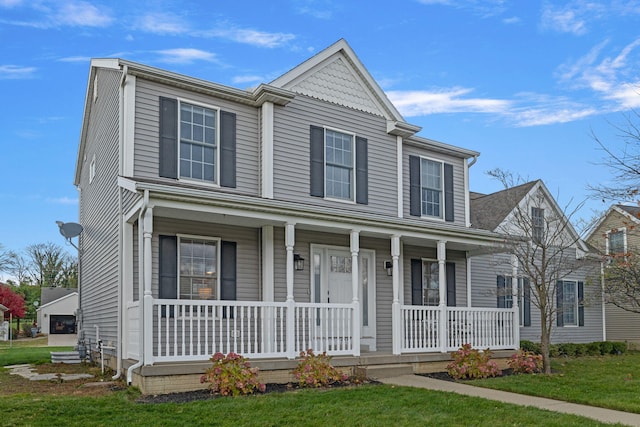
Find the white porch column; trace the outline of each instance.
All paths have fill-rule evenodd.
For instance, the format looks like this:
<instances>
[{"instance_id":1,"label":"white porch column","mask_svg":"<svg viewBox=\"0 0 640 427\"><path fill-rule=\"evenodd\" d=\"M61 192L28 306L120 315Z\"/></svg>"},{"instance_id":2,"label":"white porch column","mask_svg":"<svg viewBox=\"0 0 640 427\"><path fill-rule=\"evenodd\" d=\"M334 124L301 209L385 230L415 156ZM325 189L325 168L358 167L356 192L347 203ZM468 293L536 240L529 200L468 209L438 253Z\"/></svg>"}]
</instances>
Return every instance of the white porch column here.
<instances>
[{"instance_id":1,"label":"white porch column","mask_svg":"<svg viewBox=\"0 0 640 427\"><path fill-rule=\"evenodd\" d=\"M440 319L439 332L441 352L446 353L447 351L448 335L448 321L446 299L447 294L446 291L446 241L438 241L437 246L437 255L439 270L439 301Z\"/></svg>"},{"instance_id":2,"label":"white porch column","mask_svg":"<svg viewBox=\"0 0 640 427\"><path fill-rule=\"evenodd\" d=\"M273 178L273 161L274 139L274 135L273 131L274 127L274 104L271 102L264 102L261 108L262 130L261 167L262 174L261 179L262 197L271 199L274 197Z\"/></svg>"},{"instance_id":3,"label":"white porch column","mask_svg":"<svg viewBox=\"0 0 640 427\"><path fill-rule=\"evenodd\" d=\"M121 286L122 290L122 296L121 317L122 321L121 330L121 341L117 344L122 346L121 355L124 358L128 358L127 354L130 348L130 338L132 333L137 331L132 331L128 316L128 305L133 299L133 233L133 225L123 219L122 222L122 258L122 282Z\"/></svg>"},{"instance_id":4,"label":"white porch column","mask_svg":"<svg viewBox=\"0 0 640 427\"><path fill-rule=\"evenodd\" d=\"M152 244L153 222L153 209L149 206L144 213L143 224L143 252L144 250L143 261L144 290L143 305L144 305L141 332L144 336L144 348L142 348L144 365L149 365L153 364L153 307L152 284Z\"/></svg>"},{"instance_id":5,"label":"white porch column","mask_svg":"<svg viewBox=\"0 0 640 427\"><path fill-rule=\"evenodd\" d=\"M518 281L518 260L516 256L512 254L511 256L512 278L512 306L514 323L513 324L513 331L514 343L517 349L519 348L520 334L519 302ZM524 289L521 290L524 292Z\"/></svg>"},{"instance_id":6,"label":"white porch column","mask_svg":"<svg viewBox=\"0 0 640 427\"><path fill-rule=\"evenodd\" d=\"M261 231L262 259L262 300L266 302L272 302L275 300L274 283L274 226L263 226ZM263 335L265 338L265 352L272 352L273 350L275 323L273 308L266 308L266 313L264 313L265 320L262 324L263 330Z\"/></svg>"},{"instance_id":7,"label":"white porch column","mask_svg":"<svg viewBox=\"0 0 640 427\"><path fill-rule=\"evenodd\" d=\"M400 270L399 266L400 248L400 235L393 235L391 238L392 275L393 300L392 301L392 352L395 356L401 354L403 335L402 321L400 299Z\"/></svg>"},{"instance_id":8,"label":"white porch column","mask_svg":"<svg viewBox=\"0 0 640 427\"><path fill-rule=\"evenodd\" d=\"M353 356L360 356L360 338L361 334L360 327L361 323L360 316L360 310L358 294L360 281L359 276L359 231L352 230L350 234L350 248L352 260L352 303L354 307L353 314Z\"/></svg>"},{"instance_id":9,"label":"white porch column","mask_svg":"<svg viewBox=\"0 0 640 427\"><path fill-rule=\"evenodd\" d=\"M295 348L295 316L294 309L295 311L294 290L294 265L293 254L295 242L295 224L287 223L285 227L286 266L286 275L287 295L286 299L287 307L286 330L286 339L287 357L290 359L294 359L296 355Z\"/></svg>"}]
</instances>

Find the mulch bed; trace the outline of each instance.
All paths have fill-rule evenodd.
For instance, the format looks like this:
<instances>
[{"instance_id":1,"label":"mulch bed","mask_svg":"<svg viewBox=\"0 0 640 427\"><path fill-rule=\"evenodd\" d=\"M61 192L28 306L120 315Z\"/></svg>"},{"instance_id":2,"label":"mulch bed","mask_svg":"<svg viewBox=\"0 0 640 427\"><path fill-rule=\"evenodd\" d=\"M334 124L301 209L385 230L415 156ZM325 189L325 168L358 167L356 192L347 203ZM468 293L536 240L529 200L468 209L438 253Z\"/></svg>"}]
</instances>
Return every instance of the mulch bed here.
<instances>
[{"instance_id":1,"label":"mulch bed","mask_svg":"<svg viewBox=\"0 0 640 427\"><path fill-rule=\"evenodd\" d=\"M415 374L417 375L436 379L441 380L453 382L469 382L474 380L472 379L465 379L457 380L452 377L446 372L433 372L435 373ZM514 375L513 370L509 368L510 369L503 369L501 374L496 377L502 377L507 376Z\"/></svg>"},{"instance_id":2,"label":"mulch bed","mask_svg":"<svg viewBox=\"0 0 640 427\"><path fill-rule=\"evenodd\" d=\"M146 395L142 396L135 401L138 403L184 403L196 401L201 401L225 397L217 394L213 394L208 389L157 395ZM264 393L256 393L256 395L271 393L279 393L295 391L303 389L297 383L288 383L286 384L266 384L266 389ZM366 380L355 383L348 381L335 383L329 386L316 388L322 390L354 386L356 387L363 384L381 384L373 380ZM310 390L315 388L306 388Z\"/></svg>"}]
</instances>

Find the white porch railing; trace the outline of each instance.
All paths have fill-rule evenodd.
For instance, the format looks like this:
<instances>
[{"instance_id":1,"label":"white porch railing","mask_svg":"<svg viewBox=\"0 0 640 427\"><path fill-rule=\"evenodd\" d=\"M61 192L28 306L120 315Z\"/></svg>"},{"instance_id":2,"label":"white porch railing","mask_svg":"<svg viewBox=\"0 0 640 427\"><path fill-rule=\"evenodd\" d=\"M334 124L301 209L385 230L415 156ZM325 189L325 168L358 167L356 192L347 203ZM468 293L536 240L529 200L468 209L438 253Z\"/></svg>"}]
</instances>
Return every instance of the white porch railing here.
<instances>
[{"instance_id":1,"label":"white porch railing","mask_svg":"<svg viewBox=\"0 0 640 427\"><path fill-rule=\"evenodd\" d=\"M227 353L234 352L250 358L296 357L299 352L311 348L317 352L325 351L330 355L353 354L354 343L352 339L353 319L353 306L349 304L325 304L293 303L294 325L287 325L289 304L284 302L204 301L192 300L155 299L153 303L153 360L157 362L207 360L216 352ZM288 346L288 340L293 340L293 346Z\"/></svg>"},{"instance_id":2,"label":"white porch railing","mask_svg":"<svg viewBox=\"0 0 640 427\"><path fill-rule=\"evenodd\" d=\"M464 307L446 307L445 314L445 337L440 337L440 327L443 311L440 307L432 306L402 306L401 310L402 326L402 353L442 351L455 351L463 345L469 343L475 348L484 349L488 348L493 350L517 348L514 337L514 323L515 315L512 309L474 308Z\"/></svg>"}]
</instances>

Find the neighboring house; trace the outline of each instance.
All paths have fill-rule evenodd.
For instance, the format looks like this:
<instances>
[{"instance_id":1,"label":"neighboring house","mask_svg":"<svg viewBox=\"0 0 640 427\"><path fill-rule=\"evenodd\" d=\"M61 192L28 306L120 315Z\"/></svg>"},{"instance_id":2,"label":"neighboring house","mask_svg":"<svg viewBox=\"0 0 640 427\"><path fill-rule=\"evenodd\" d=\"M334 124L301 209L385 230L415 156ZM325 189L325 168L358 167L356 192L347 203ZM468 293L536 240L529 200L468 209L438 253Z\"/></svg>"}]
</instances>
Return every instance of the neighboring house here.
<instances>
[{"instance_id":1,"label":"neighboring house","mask_svg":"<svg viewBox=\"0 0 640 427\"><path fill-rule=\"evenodd\" d=\"M41 288L41 302L37 312L37 321L40 328L40 332L47 335L52 334L76 334L76 313L78 309L78 293L76 288L69 288L53 287L47 288Z\"/></svg>"},{"instance_id":2,"label":"neighboring house","mask_svg":"<svg viewBox=\"0 0 640 427\"><path fill-rule=\"evenodd\" d=\"M10 309L0 303L0 340L6 341L10 338L9 334L10 330L10 326L9 322L4 320L6 314L9 310Z\"/></svg>"},{"instance_id":3,"label":"neighboring house","mask_svg":"<svg viewBox=\"0 0 640 427\"><path fill-rule=\"evenodd\" d=\"M636 206L612 205L590 231L585 240L596 249L604 257L609 255L629 253L630 252L637 253L640 248L640 207ZM625 310L610 303L605 303L606 339L613 341L625 341L636 346L640 345L640 314Z\"/></svg>"},{"instance_id":4,"label":"neighboring house","mask_svg":"<svg viewBox=\"0 0 640 427\"><path fill-rule=\"evenodd\" d=\"M564 233L559 233L547 242L558 242L561 247L567 247L567 265L573 265L572 261L576 261L575 267L566 269L549 268L548 271L559 271L555 287L551 286L551 300L554 305L552 338L551 343L570 342L591 342L604 340L604 331L601 287L599 281L599 262L591 260L587 246L569 223ZM542 181L537 180L490 194L470 193L472 226L515 237L523 230L529 230L524 234L531 238L529 245L536 245L535 239L539 239L556 225L546 223L557 218L567 219ZM525 275L512 254L504 252L473 255L470 260L471 283L492 283L494 287L471 286L472 307L518 307L520 325L519 339L540 342L540 311L537 307L529 278ZM510 291L513 276L517 276L518 296L515 300ZM550 250L552 245L545 244Z\"/></svg>"},{"instance_id":5,"label":"neighboring house","mask_svg":"<svg viewBox=\"0 0 640 427\"><path fill-rule=\"evenodd\" d=\"M80 300L79 321L81 337L91 348L100 340L109 363L148 393L153 375L202 373L202 364L190 369L188 362L204 362L215 352L238 352L256 361L264 358L290 360L308 348L334 355L353 355L353 365L368 363L358 357L374 354L394 355L394 362L452 351L469 342L478 348L517 349L517 312L512 308L472 308L470 298L474 285L468 267L468 253L491 250L504 239L493 231L470 227L468 169L480 153L417 136L420 127L406 123L344 39L339 41L270 83L251 90L242 90L119 59L95 59L91 62L75 179L80 192Z\"/></svg>"}]
</instances>

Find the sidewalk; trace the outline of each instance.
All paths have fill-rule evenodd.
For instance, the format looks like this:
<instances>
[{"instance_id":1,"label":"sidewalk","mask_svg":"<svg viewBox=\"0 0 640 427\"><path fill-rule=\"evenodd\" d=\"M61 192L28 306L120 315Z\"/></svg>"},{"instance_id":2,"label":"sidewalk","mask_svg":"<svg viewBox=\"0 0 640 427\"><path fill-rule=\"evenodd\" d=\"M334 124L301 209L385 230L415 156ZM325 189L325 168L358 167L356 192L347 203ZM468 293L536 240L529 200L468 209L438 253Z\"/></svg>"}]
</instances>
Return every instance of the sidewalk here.
<instances>
[{"instance_id":1,"label":"sidewalk","mask_svg":"<svg viewBox=\"0 0 640 427\"><path fill-rule=\"evenodd\" d=\"M405 386L428 389L438 391L452 392L465 395L479 397L518 405L535 407L552 411L588 417L606 423L619 423L631 426L640 426L640 414L636 414L595 407L571 403L555 400L472 386L455 382L434 379L417 375L404 375L396 377L378 379L382 383L400 386Z\"/></svg>"}]
</instances>

